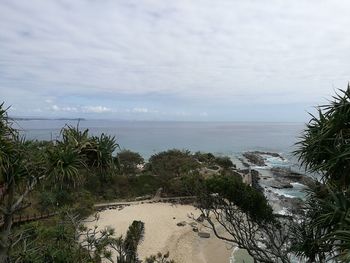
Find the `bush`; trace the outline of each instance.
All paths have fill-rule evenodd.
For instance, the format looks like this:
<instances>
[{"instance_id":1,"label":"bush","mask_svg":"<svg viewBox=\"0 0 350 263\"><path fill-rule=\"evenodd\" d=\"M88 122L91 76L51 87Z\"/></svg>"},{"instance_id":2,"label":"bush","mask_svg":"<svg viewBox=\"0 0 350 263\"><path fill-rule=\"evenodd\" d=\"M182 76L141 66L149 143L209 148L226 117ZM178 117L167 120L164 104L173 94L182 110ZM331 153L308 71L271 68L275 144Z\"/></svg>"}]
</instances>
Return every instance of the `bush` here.
<instances>
[{"instance_id":1,"label":"bush","mask_svg":"<svg viewBox=\"0 0 350 263\"><path fill-rule=\"evenodd\" d=\"M118 158L121 171L124 174L135 174L138 170L137 165L140 165L144 163L144 159L143 158L139 153L130 151L131 150L123 150L117 154L117 158Z\"/></svg>"},{"instance_id":2,"label":"bush","mask_svg":"<svg viewBox=\"0 0 350 263\"><path fill-rule=\"evenodd\" d=\"M153 173L167 179L179 176L185 175L199 168L199 165L196 159L191 155L189 151L182 151L174 149L172 150L164 151L151 156L149 160L149 167Z\"/></svg>"}]
</instances>

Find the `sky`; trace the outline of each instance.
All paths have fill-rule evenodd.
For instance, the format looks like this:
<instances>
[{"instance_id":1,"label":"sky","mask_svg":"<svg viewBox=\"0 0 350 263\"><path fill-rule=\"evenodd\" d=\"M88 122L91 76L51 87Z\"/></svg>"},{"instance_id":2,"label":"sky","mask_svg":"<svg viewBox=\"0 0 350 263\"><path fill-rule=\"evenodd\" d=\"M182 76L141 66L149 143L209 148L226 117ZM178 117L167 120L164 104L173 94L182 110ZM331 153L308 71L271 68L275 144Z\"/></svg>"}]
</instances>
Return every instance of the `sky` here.
<instances>
[{"instance_id":1,"label":"sky","mask_svg":"<svg viewBox=\"0 0 350 263\"><path fill-rule=\"evenodd\" d=\"M326 103L337 89L345 89L350 78L350 1L323 0L122 0L0 0L0 100L10 107L11 116L70 117L133 120L227 121L269 121L304 122L308 120L308 112L314 110L313 106Z\"/></svg>"}]
</instances>

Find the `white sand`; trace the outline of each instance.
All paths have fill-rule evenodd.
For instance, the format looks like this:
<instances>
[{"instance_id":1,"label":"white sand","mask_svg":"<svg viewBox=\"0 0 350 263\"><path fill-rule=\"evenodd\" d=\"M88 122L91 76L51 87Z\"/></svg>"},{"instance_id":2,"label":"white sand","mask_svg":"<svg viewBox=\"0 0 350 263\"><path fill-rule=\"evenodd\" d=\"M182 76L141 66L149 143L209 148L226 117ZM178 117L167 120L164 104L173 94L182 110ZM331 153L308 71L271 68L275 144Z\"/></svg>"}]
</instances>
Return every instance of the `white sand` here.
<instances>
[{"instance_id":1,"label":"white sand","mask_svg":"<svg viewBox=\"0 0 350 263\"><path fill-rule=\"evenodd\" d=\"M198 224L199 229L211 233L211 238L200 238L197 233L193 231L191 226L187 224L186 226L180 227L175 224L185 220L188 224L195 221L189 217L192 215L196 218L199 216L200 212L190 205L174 205L167 203L149 203L147 204L139 204L126 207L119 211L117 209L111 210L106 210L99 213L99 218L98 222L90 223L87 227L91 227L94 225L98 225L100 229L108 226L115 228L117 236L125 234L129 226L133 220L142 220L145 224L145 237L138 249L138 254L140 259L144 259L148 256L160 252L165 253L170 251L170 258L174 259L177 263L228 263L232 249L230 245L215 237L211 231Z\"/></svg>"}]
</instances>

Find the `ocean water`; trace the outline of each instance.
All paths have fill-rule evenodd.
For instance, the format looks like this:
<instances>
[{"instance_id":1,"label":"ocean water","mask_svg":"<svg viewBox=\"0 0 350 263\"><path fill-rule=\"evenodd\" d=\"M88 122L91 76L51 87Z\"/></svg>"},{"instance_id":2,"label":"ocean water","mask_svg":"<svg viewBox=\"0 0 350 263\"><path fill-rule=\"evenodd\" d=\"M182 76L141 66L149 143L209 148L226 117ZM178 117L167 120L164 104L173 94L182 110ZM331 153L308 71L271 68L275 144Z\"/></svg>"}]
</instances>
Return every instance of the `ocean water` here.
<instances>
[{"instance_id":1,"label":"ocean water","mask_svg":"<svg viewBox=\"0 0 350 263\"><path fill-rule=\"evenodd\" d=\"M304 123L276 123L254 122L168 122L134 121L92 120L84 120L79 122L79 127L83 129L88 128L91 134L98 135L102 133L109 134L116 137L121 149L128 149L139 152L146 158L157 152L173 148L186 149L193 151L199 151L210 152L223 155L234 156L245 151L255 150L275 152L291 158L291 153L295 147L294 145L304 128ZM78 121L54 120L22 120L15 122L15 127L20 129L27 139L48 140L59 138L61 128L67 125L77 126Z\"/></svg>"}]
</instances>

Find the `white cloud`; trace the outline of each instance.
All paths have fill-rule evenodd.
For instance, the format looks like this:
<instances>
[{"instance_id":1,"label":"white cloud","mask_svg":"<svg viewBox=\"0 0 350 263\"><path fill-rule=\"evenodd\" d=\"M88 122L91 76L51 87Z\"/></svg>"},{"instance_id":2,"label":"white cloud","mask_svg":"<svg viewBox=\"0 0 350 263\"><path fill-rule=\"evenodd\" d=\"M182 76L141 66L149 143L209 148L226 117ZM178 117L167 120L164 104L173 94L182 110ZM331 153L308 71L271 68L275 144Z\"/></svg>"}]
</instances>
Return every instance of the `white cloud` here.
<instances>
[{"instance_id":1,"label":"white cloud","mask_svg":"<svg viewBox=\"0 0 350 263\"><path fill-rule=\"evenodd\" d=\"M50 109L57 112L79 112L78 108L76 107L71 107L67 106L61 107L54 104L55 105L52 105L48 108Z\"/></svg>"},{"instance_id":2,"label":"white cloud","mask_svg":"<svg viewBox=\"0 0 350 263\"><path fill-rule=\"evenodd\" d=\"M102 106L83 106L82 108L81 106L82 112L89 113L102 113L109 112L113 111L109 108Z\"/></svg>"},{"instance_id":3,"label":"white cloud","mask_svg":"<svg viewBox=\"0 0 350 263\"><path fill-rule=\"evenodd\" d=\"M233 105L283 104L304 103L309 105L333 93L333 87L343 88L350 76L350 15L350 5L348 1L289 0L281 1L227 0L213 1L209 0L189 1L185 0L171 1L132 0L124 1L89 1L85 0L39 1L2 0L0 6L0 88L6 90L6 99L18 108L43 108L48 105L37 105L39 101L51 104L54 111L75 112L74 107L54 109L58 105L104 105L106 99L116 99L121 95L131 98L152 94L162 96L157 102L164 107L158 110L164 112L174 100L179 100L183 109L194 101L204 102L195 112L204 112L206 103L214 101L226 107ZM153 101L149 100L146 108L133 107L138 103L122 106L135 113L149 113ZM102 106L85 106L85 113L111 112L110 108ZM222 110L222 114L227 114L227 110ZM75 110L84 111L83 107ZM46 99L52 96L56 99ZM70 101L65 101L68 96Z\"/></svg>"},{"instance_id":4,"label":"white cloud","mask_svg":"<svg viewBox=\"0 0 350 263\"><path fill-rule=\"evenodd\" d=\"M153 110L146 108L145 108L136 107L132 109L131 112L136 113L158 113L158 111L157 110Z\"/></svg>"},{"instance_id":5,"label":"white cloud","mask_svg":"<svg viewBox=\"0 0 350 263\"><path fill-rule=\"evenodd\" d=\"M134 108L133 107L132 112L143 113L147 113L149 110L146 108Z\"/></svg>"},{"instance_id":6,"label":"white cloud","mask_svg":"<svg viewBox=\"0 0 350 263\"><path fill-rule=\"evenodd\" d=\"M76 107L68 106L59 106L54 104L49 107L52 111L59 112L81 113L100 113L111 112L111 109L104 106L80 106Z\"/></svg>"},{"instance_id":7,"label":"white cloud","mask_svg":"<svg viewBox=\"0 0 350 263\"><path fill-rule=\"evenodd\" d=\"M51 108L53 111L60 111L61 110L60 107L59 107L56 105L52 105Z\"/></svg>"}]
</instances>

